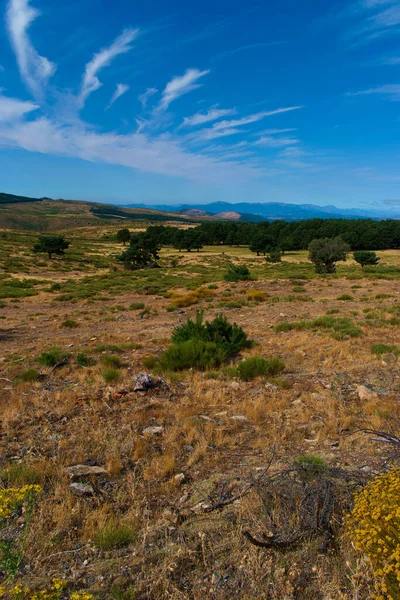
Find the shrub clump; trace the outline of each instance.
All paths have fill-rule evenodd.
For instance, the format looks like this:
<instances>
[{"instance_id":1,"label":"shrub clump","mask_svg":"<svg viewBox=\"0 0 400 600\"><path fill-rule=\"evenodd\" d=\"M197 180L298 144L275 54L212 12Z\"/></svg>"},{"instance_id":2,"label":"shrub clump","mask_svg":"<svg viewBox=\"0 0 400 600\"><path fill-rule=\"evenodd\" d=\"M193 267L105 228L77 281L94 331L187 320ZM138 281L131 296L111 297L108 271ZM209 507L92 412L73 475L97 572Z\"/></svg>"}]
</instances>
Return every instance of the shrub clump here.
<instances>
[{"instance_id":1,"label":"shrub clump","mask_svg":"<svg viewBox=\"0 0 400 600\"><path fill-rule=\"evenodd\" d=\"M214 295L212 290L205 288L198 288L198 289L191 291L186 294L172 293L171 298L172 308L178 308L188 307L197 303L201 300L210 298Z\"/></svg>"},{"instance_id":2,"label":"shrub clump","mask_svg":"<svg viewBox=\"0 0 400 600\"><path fill-rule=\"evenodd\" d=\"M17 379L18 382L34 382L38 380L39 376L39 374L37 370L33 368L29 368L22 370Z\"/></svg>"},{"instance_id":3,"label":"shrub clump","mask_svg":"<svg viewBox=\"0 0 400 600\"><path fill-rule=\"evenodd\" d=\"M93 541L96 547L103 550L107 550L127 546L134 540L134 531L132 527L126 524L119 524L114 522L110 522L96 532Z\"/></svg>"},{"instance_id":4,"label":"shrub clump","mask_svg":"<svg viewBox=\"0 0 400 600\"><path fill-rule=\"evenodd\" d=\"M400 597L400 467L393 467L388 472L376 477L360 492L356 495L354 507L347 520L349 534L356 547L367 555L373 564L375 574L379 579L377 588L381 595L375 597L393 600Z\"/></svg>"},{"instance_id":5,"label":"shrub clump","mask_svg":"<svg viewBox=\"0 0 400 600\"><path fill-rule=\"evenodd\" d=\"M224 276L225 281L234 282L251 280L250 271L246 265L233 265L233 264L229 266L228 270Z\"/></svg>"},{"instance_id":6,"label":"shrub clump","mask_svg":"<svg viewBox=\"0 0 400 600\"><path fill-rule=\"evenodd\" d=\"M62 327L69 328L69 329L78 328L79 326L78 322L75 322L77 321L70 319L64 320L61 324Z\"/></svg>"},{"instance_id":7,"label":"shrub clump","mask_svg":"<svg viewBox=\"0 0 400 600\"><path fill-rule=\"evenodd\" d=\"M269 376L273 377L278 375L285 367L283 361L277 357L265 358L258 356L253 356L240 362L237 367L237 374L242 381L249 381L257 377L265 376Z\"/></svg>"},{"instance_id":8,"label":"shrub clump","mask_svg":"<svg viewBox=\"0 0 400 600\"><path fill-rule=\"evenodd\" d=\"M69 355L57 347L51 347L48 351L44 352L40 355L38 359L41 364L48 367L51 367L59 363L65 359Z\"/></svg>"},{"instance_id":9,"label":"shrub clump","mask_svg":"<svg viewBox=\"0 0 400 600\"><path fill-rule=\"evenodd\" d=\"M102 371L102 376L106 383L113 383L119 380L120 378L120 373L117 369L111 368L109 368Z\"/></svg>"},{"instance_id":10,"label":"shrub clump","mask_svg":"<svg viewBox=\"0 0 400 600\"><path fill-rule=\"evenodd\" d=\"M219 315L211 322L203 322L203 311L198 310L194 321L189 318L186 324L174 329L172 336L173 345L165 351L160 361L161 368L168 370L182 370L190 368L196 368L203 370L219 366L229 358L238 354L242 349L251 345L245 332L236 323L232 324L228 322L225 316Z\"/></svg>"}]
</instances>

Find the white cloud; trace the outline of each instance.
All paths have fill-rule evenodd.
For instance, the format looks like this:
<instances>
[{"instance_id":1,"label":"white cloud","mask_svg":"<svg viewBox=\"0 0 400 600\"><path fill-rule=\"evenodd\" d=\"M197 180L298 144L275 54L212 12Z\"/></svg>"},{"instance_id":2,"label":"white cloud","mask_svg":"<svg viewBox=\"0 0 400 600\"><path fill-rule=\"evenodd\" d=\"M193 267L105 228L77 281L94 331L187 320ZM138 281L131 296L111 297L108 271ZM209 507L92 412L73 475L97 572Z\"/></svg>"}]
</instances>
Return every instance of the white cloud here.
<instances>
[{"instance_id":1,"label":"white cloud","mask_svg":"<svg viewBox=\"0 0 400 600\"><path fill-rule=\"evenodd\" d=\"M0 95L0 122L10 122L21 118L26 114L36 110L40 107L32 102L26 102L13 98L11 98Z\"/></svg>"},{"instance_id":2,"label":"white cloud","mask_svg":"<svg viewBox=\"0 0 400 600\"><path fill-rule=\"evenodd\" d=\"M0 123L0 147L20 148L33 152L78 158L89 161L120 165L146 172L195 180L222 181L235 181L253 179L263 175L263 169L251 164L243 164L237 161L222 157L214 158L203 152L190 152L183 147L179 140L167 135L153 137L140 133L121 135L114 133L99 133L83 122L76 124L62 124L48 118L44 117L35 120Z\"/></svg>"},{"instance_id":3,"label":"white cloud","mask_svg":"<svg viewBox=\"0 0 400 600\"><path fill-rule=\"evenodd\" d=\"M162 96L159 108L164 110L174 101L181 96L203 85L196 83L200 78L208 74L211 71L207 70L201 71L197 69L187 69L184 75L175 77L170 81L167 84L162 93Z\"/></svg>"},{"instance_id":4,"label":"white cloud","mask_svg":"<svg viewBox=\"0 0 400 600\"><path fill-rule=\"evenodd\" d=\"M217 120L224 117L234 115L237 113L236 109L224 109L212 108L206 113L197 113L189 117L184 118L183 126L195 126L203 124L209 122Z\"/></svg>"},{"instance_id":5,"label":"white cloud","mask_svg":"<svg viewBox=\"0 0 400 600\"><path fill-rule=\"evenodd\" d=\"M264 136L255 142L254 141L255 145L263 146L273 148L277 148L294 145L298 144L299 140L296 138L278 137L268 136Z\"/></svg>"},{"instance_id":6,"label":"white cloud","mask_svg":"<svg viewBox=\"0 0 400 600\"><path fill-rule=\"evenodd\" d=\"M265 111L253 114L243 118L235 120L227 120L216 123L213 127L215 129L233 128L253 123L261 120L268 116L270 116L304 108L301 106L293 106L291 107L279 108L272 111Z\"/></svg>"},{"instance_id":7,"label":"white cloud","mask_svg":"<svg viewBox=\"0 0 400 600\"><path fill-rule=\"evenodd\" d=\"M147 91L142 94L138 96L139 101L142 105L144 109L146 107L151 96L152 96L158 92L158 88L148 88L145 90Z\"/></svg>"},{"instance_id":8,"label":"white cloud","mask_svg":"<svg viewBox=\"0 0 400 600\"><path fill-rule=\"evenodd\" d=\"M20 73L27 86L35 97L39 99L43 97L43 89L56 70L56 66L46 58L39 55L31 43L28 33L29 27L40 14L38 10L31 7L28 0L10 0L8 4L6 15L6 20L8 32L17 61Z\"/></svg>"},{"instance_id":9,"label":"white cloud","mask_svg":"<svg viewBox=\"0 0 400 600\"><path fill-rule=\"evenodd\" d=\"M227 128L219 130L212 128L208 128L201 131L197 137L197 138L209 140L224 137L230 136L235 134L246 133L245 131L239 129L233 128Z\"/></svg>"},{"instance_id":10,"label":"white cloud","mask_svg":"<svg viewBox=\"0 0 400 600\"><path fill-rule=\"evenodd\" d=\"M124 94L130 89L130 86L125 84L119 83L118 83L115 91L107 107L107 109L111 107L117 99L121 97Z\"/></svg>"},{"instance_id":11,"label":"white cloud","mask_svg":"<svg viewBox=\"0 0 400 600\"><path fill-rule=\"evenodd\" d=\"M124 30L120 36L108 47L101 50L93 56L91 61L87 63L83 77L81 89L79 96L80 105L83 106L88 96L93 92L100 88L102 84L99 80L97 76L100 70L109 65L115 57L128 52L132 49L132 42L137 36L140 30L128 28Z\"/></svg>"},{"instance_id":12,"label":"white cloud","mask_svg":"<svg viewBox=\"0 0 400 600\"><path fill-rule=\"evenodd\" d=\"M400 84L389 84L387 85L381 86L374 88L369 89L356 92L348 92L347 95L350 96L373 95L381 95L385 96L388 100L393 101L400 101Z\"/></svg>"},{"instance_id":13,"label":"white cloud","mask_svg":"<svg viewBox=\"0 0 400 600\"><path fill-rule=\"evenodd\" d=\"M391 65L395 66L400 64L400 56L396 56L394 57L388 57L382 60L382 64L387 65Z\"/></svg>"},{"instance_id":14,"label":"white cloud","mask_svg":"<svg viewBox=\"0 0 400 600\"><path fill-rule=\"evenodd\" d=\"M276 135L278 134L292 132L298 130L295 128L284 128L282 129L269 129L258 132L258 135Z\"/></svg>"}]
</instances>

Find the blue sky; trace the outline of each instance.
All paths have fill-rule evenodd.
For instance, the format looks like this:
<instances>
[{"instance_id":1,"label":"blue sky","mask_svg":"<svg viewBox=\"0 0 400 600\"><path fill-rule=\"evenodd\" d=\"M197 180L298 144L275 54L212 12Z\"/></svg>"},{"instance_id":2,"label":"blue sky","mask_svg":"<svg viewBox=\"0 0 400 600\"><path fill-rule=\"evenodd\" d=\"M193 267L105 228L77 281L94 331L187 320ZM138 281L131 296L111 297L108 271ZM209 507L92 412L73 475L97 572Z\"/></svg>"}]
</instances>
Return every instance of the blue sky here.
<instances>
[{"instance_id":1,"label":"blue sky","mask_svg":"<svg viewBox=\"0 0 400 600\"><path fill-rule=\"evenodd\" d=\"M6 0L0 19L0 191L22 194L105 201L113 203L205 203L218 200L230 201L307 203L394 210L400 206L400 0L355 0L338 2L327 0L265 0L261 1L207 0L198 3L176 0L144 2L115 0Z\"/></svg>"}]
</instances>

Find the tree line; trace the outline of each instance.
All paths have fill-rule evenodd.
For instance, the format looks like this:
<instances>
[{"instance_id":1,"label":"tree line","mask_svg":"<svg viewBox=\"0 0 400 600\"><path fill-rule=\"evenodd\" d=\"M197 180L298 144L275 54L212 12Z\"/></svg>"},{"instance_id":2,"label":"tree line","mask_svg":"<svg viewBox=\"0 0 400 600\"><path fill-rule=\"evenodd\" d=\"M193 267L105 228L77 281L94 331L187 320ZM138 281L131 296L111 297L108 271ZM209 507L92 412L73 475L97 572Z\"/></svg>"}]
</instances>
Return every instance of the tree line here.
<instances>
[{"instance_id":1,"label":"tree line","mask_svg":"<svg viewBox=\"0 0 400 600\"><path fill-rule=\"evenodd\" d=\"M353 250L375 250L400 249L400 221L390 220L374 221L370 219L351 220L347 219L311 219L306 221L292 222L279 221L258 223L214 222L204 222L197 226L189 229L184 229L172 226L156 225L149 226L146 231L147 236L154 238L159 246L169 246L182 251L199 250L205 245L249 246L250 250L256 253L265 255L273 250L278 249L283 252L308 249L309 245L314 239L333 238L340 237ZM128 230L121 230L125 235L126 243L130 240L131 236ZM137 235L133 234L133 240L137 239Z\"/></svg>"}]
</instances>

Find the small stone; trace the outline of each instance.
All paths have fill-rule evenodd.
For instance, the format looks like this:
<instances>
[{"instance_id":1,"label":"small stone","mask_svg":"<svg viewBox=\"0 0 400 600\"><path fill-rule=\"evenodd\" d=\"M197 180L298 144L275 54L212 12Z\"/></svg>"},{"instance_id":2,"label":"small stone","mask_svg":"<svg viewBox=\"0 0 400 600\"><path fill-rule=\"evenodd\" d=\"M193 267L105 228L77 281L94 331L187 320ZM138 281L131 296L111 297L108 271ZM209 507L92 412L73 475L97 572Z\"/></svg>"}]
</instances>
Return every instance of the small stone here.
<instances>
[{"instance_id":1,"label":"small stone","mask_svg":"<svg viewBox=\"0 0 400 600\"><path fill-rule=\"evenodd\" d=\"M383 361L387 364L396 364L398 361L397 355L393 353L389 353L383 357Z\"/></svg>"},{"instance_id":2,"label":"small stone","mask_svg":"<svg viewBox=\"0 0 400 600\"><path fill-rule=\"evenodd\" d=\"M230 419L235 421L238 422L243 422L248 421L248 418L246 416L242 415L233 415L235 416L231 416Z\"/></svg>"},{"instance_id":3,"label":"small stone","mask_svg":"<svg viewBox=\"0 0 400 600\"><path fill-rule=\"evenodd\" d=\"M81 496L89 496L94 495L94 488L89 484L87 484L75 482L76 483L71 483L69 487L71 491L74 495Z\"/></svg>"},{"instance_id":4,"label":"small stone","mask_svg":"<svg viewBox=\"0 0 400 600\"><path fill-rule=\"evenodd\" d=\"M176 484L180 485L181 484L185 481L186 477L184 473L179 473L174 476L174 480Z\"/></svg>"},{"instance_id":5,"label":"small stone","mask_svg":"<svg viewBox=\"0 0 400 600\"><path fill-rule=\"evenodd\" d=\"M152 426L145 428L143 431L143 435L148 436L154 436L159 435L163 433L164 429L162 426Z\"/></svg>"},{"instance_id":6,"label":"small stone","mask_svg":"<svg viewBox=\"0 0 400 600\"><path fill-rule=\"evenodd\" d=\"M311 395L313 399L318 400L322 400L326 399L326 396L318 393L312 393Z\"/></svg>"},{"instance_id":7,"label":"small stone","mask_svg":"<svg viewBox=\"0 0 400 600\"><path fill-rule=\"evenodd\" d=\"M376 392L367 387L363 385L360 385L356 387L356 391L361 401L362 400L367 400L376 399L378 396Z\"/></svg>"},{"instance_id":8,"label":"small stone","mask_svg":"<svg viewBox=\"0 0 400 600\"><path fill-rule=\"evenodd\" d=\"M239 382L233 381L230 385L231 389L236 390L237 390L241 387L240 386Z\"/></svg>"},{"instance_id":9,"label":"small stone","mask_svg":"<svg viewBox=\"0 0 400 600\"><path fill-rule=\"evenodd\" d=\"M227 416L228 412L226 411L222 411L217 413L213 417L220 418Z\"/></svg>"},{"instance_id":10,"label":"small stone","mask_svg":"<svg viewBox=\"0 0 400 600\"><path fill-rule=\"evenodd\" d=\"M105 475L109 473L103 468L98 466L91 466L83 464L79 464L67 467L66 470L70 475L72 477L76 477L96 475Z\"/></svg>"},{"instance_id":11,"label":"small stone","mask_svg":"<svg viewBox=\"0 0 400 600\"><path fill-rule=\"evenodd\" d=\"M212 422L214 420L209 417L210 416L204 415L199 415L199 418L203 420L204 421Z\"/></svg>"},{"instance_id":12,"label":"small stone","mask_svg":"<svg viewBox=\"0 0 400 600\"><path fill-rule=\"evenodd\" d=\"M265 389L271 392L276 392L278 391L278 387L277 386L272 384L268 382L264 385Z\"/></svg>"}]
</instances>

